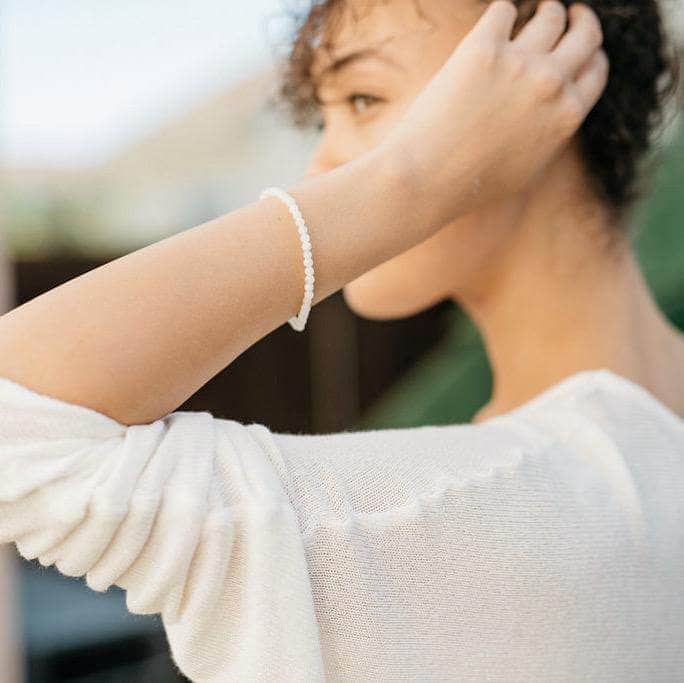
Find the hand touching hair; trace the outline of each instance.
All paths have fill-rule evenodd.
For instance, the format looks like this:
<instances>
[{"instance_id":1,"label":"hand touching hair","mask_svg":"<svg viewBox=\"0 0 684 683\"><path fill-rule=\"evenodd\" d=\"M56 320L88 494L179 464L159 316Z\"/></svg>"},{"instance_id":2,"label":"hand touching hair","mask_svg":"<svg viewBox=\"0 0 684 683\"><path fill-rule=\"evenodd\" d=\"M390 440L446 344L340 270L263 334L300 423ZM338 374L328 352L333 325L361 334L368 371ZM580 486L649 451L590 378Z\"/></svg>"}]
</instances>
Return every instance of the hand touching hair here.
<instances>
[{"instance_id":1,"label":"hand touching hair","mask_svg":"<svg viewBox=\"0 0 684 683\"><path fill-rule=\"evenodd\" d=\"M646 192L647 175L644 166L653 141L653 135L663 122L667 102L678 86L680 56L666 36L658 0L584 0L599 17L603 33L603 47L610 64L610 75L606 88L577 133L589 180L595 191L613 211L616 224L639 196ZM312 124L316 109L311 80L311 69L315 52L319 47L322 30L339 16L346 0L317 0L306 11L295 17L297 28L293 37L283 75L280 91L281 100L286 106L295 125L302 127ZM519 11L512 33L514 38L534 14L540 0L513 0ZM572 0L560 0L568 7Z\"/></svg>"}]
</instances>

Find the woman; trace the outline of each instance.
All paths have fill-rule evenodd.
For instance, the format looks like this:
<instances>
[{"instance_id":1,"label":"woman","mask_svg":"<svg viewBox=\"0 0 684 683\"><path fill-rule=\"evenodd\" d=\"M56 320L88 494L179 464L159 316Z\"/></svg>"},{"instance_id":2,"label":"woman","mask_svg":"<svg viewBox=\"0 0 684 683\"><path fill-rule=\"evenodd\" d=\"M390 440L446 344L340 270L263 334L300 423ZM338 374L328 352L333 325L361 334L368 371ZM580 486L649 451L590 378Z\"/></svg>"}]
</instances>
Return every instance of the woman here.
<instances>
[{"instance_id":1,"label":"woman","mask_svg":"<svg viewBox=\"0 0 684 683\"><path fill-rule=\"evenodd\" d=\"M310 229L310 239L298 236L293 218L278 197L269 197L111 262L42 295L0 318L0 540L15 540L20 554L86 579L94 590L123 586L131 612L162 614L175 662L191 680L625 680L670 680L684 673L684 603L680 583L684 562L682 495L684 491L684 341L655 306L627 247L621 247L611 200L625 200L621 187L598 197L582 162L611 148L611 140L581 152L574 136L610 81L600 20L588 6L547 0L514 36L518 9L506 0L474 5L433 0L412 14L413 3L394 0L362 18L344 10L335 22L318 8L311 21L339 43L331 54L320 39L312 66L327 128L309 178L289 190ZM493 400L472 424L318 435L276 434L263 425L218 419L205 412L170 412L249 346L289 319L295 330L306 317L307 291L316 303L342 287L352 307L366 316L391 317L409 314L450 295L471 311L486 334L496 379ZM661 37L656 13L617 16L650 28L650 65L657 69Z\"/></svg>"}]
</instances>

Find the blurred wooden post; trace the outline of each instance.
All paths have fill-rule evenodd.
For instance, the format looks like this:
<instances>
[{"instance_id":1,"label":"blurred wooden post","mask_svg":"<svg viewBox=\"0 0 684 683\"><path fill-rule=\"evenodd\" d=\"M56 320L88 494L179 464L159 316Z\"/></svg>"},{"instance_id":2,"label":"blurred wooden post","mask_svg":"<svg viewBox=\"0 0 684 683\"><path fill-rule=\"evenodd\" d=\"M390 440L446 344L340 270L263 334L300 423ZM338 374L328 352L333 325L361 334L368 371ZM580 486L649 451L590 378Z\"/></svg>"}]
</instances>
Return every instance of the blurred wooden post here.
<instances>
[{"instance_id":1,"label":"blurred wooden post","mask_svg":"<svg viewBox=\"0 0 684 683\"><path fill-rule=\"evenodd\" d=\"M3 683L19 683L24 680L23 661L23 651L20 638L21 629L18 599L18 590L16 577L18 562L14 544L0 545L0 675ZM16 298L14 272L6 253L0 232L0 314L14 307Z\"/></svg>"},{"instance_id":2,"label":"blurred wooden post","mask_svg":"<svg viewBox=\"0 0 684 683\"><path fill-rule=\"evenodd\" d=\"M340 291L319 303L311 314L308 334L310 335L311 409L312 432L317 433L326 433L349 429L359 415L358 357L356 325L353 315L347 308Z\"/></svg>"}]
</instances>

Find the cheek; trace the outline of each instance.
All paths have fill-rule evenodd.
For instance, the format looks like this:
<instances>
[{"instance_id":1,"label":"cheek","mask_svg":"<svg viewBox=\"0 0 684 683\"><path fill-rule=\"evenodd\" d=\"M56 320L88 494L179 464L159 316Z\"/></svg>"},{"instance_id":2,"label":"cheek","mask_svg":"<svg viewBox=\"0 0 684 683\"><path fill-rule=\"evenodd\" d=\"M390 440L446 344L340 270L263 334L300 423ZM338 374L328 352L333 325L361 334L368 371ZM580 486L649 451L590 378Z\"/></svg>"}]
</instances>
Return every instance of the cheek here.
<instances>
[{"instance_id":1,"label":"cheek","mask_svg":"<svg viewBox=\"0 0 684 683\"><path fill-rule=\"evenodd\" d=\"M377 109L365 119L362 115L356 122L351 115L345 114L331 115L325 142L322 146L323 156L337 159L341 163L357 158L381 144L399 122L410 107L421 88L421 83L414 78L406 80L405 88L392 87L390 93L381 93L386 101L376 105Z\"/></svg>"},{"instance_id":2,"label":"cheek","mask_svg":"<svg viewBox=\"0 0 684 683\"><path fill-rule=\"evenodd\" d=\"M424 83L413 75L405 80L401 85L394 83L389 94L383 94L387 101L376 105L377 109L373 113L366 121L360 120L357 125L351 125L349 131L353 135L361 142L365 151L383 142L403 117L421 91Z\"/></svg>"},{"instance_id":3,"label":"cheek","mask_svg":"<svg viewBox=\"0 0 684 683\"><path fill-rule=\"evenodd\" d=\"M368 151L383 142L388 136L401 119L410 104L406 99L393 99L393 100L379 105L373 117L353 128L352 132L357 138L364 151Z\"/></svg>"},{"instance_id":4,"label":"cheek","mask_svg":"<svg viewBox=\"0 0 684 683\"><path fill-rule=\"evenodd\" d=\"M412 94L404 96L401 100L397 101L389 112L386 118L387 132L388 133L400 122L414 101L416 96Z\"/></svg>"}]
</instances>

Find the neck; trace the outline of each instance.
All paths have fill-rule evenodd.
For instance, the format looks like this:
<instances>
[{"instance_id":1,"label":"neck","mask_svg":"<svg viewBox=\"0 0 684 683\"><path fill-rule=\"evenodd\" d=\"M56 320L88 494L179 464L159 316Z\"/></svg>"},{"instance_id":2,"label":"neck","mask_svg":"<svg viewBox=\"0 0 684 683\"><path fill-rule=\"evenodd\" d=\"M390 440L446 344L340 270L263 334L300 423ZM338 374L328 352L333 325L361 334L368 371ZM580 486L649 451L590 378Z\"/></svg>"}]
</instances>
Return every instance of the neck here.
<instances>
[{"instance_id":1,"label":"neck","mask_svg":"<svg viewBox=\"0 0 684 683\"><path fill-rule=\"evenodd\" d=\"M541 196L521 204L514 236L496 264L492 264L480 283L457 297L479 327L485 343L493 373L493 389L490 402L477 414L474 422L511 410L567 376L586 369L607 368L659 393L673 364L682 362L682 341L680 335L660 311L643 276L624 228L609 224L608 213L595 203L575 202L566 194L559 195L556 187L555 197L563 196L563 201L554 203ZM612 243L604 240L616 231L623 231Z\"/></svg>"}]
</instances>

